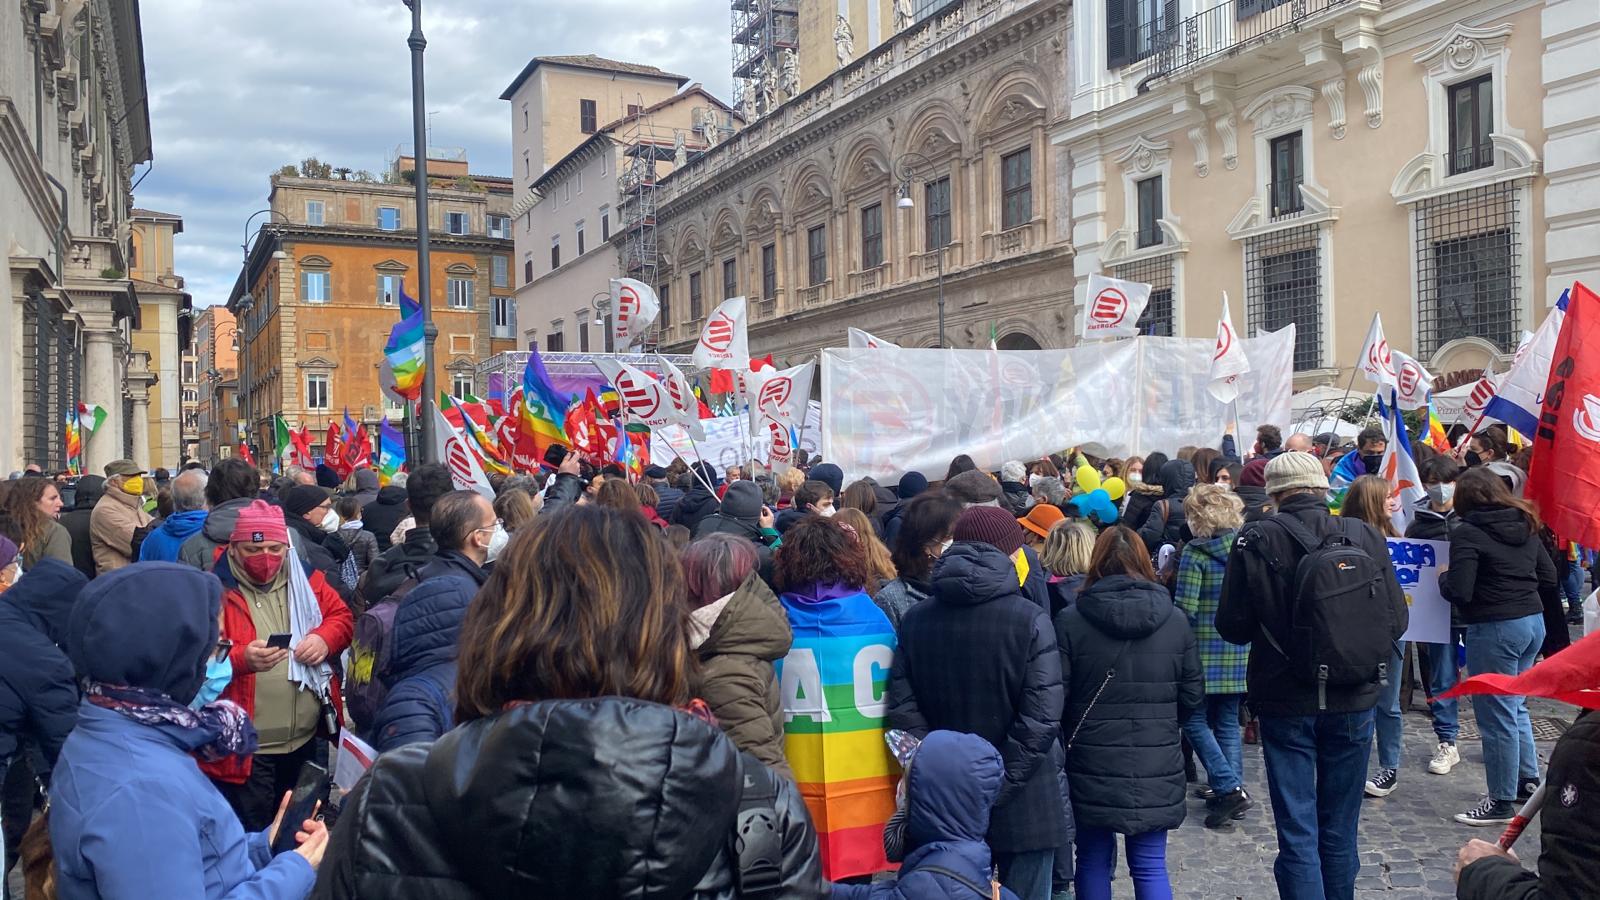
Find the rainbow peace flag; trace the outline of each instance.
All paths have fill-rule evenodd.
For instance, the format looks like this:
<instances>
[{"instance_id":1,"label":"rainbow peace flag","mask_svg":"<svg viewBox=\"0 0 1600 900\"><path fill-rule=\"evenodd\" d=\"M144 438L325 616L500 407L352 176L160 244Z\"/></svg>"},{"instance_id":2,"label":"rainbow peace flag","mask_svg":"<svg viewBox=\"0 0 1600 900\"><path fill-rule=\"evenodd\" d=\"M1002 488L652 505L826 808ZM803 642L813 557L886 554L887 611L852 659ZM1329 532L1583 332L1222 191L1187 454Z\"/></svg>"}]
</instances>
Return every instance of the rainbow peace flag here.
<instances>
[{"instance_id":1,"label":"rainbow peace flag","mask_svg":"<svg viewBox=\"0 0 1600 900\"><path fill-rule=\"evenodd\" d=\"M562 421L570 404L570 397L556 389L543 362L537 347L531 347L523 376L523 389L520 415L523 439L532 441L535 460L542 460L549 447L559 444L567 447L569 443Z\"/></svg>"},{"instance_id":2,"label":"rainbow peace flag","mask_svg":"<svg viewBox=\"0 0 1600 900\"><path fill-rule=\"evenodd\" d=\"M396 392L411 401L420 398L424 376L425 341L422 312L418 309L401 319L393 328L384 349L386 361L394 377ZM401 293L402 306L406 308L408 299L402 286Z\"/></svg>"},{"instance_id":3,"label":"rainbow peace flag","mask_svg":"<svg viewBox=\"0 0 1600 900\"><path fill-rule=\"evenodd\" d=\"M1430 395L1427 410L1428 415L1427 420L1428 434L1427 443L1441 453L1448 454L1452 452L1446 430L1438 415L1431 396Z\"/></svg>"},{"instance_id":4,"label":"rainbow peace flag","mask_svg":"<svg viewBox=\"0 0 1600 900\"><path fill-rule=\"evenodd\" d=\"M405 440L403 435L390 422L386 415L381 420L378 462L378 472L382 483L386 485L397 474L402 470L406 462Z\"/></svg>"},{"instance_id":5,"label":"rainbow peace flag","mask_svg":"<svg viewBox=\"0 0 1600 900\"><path fill-rule=\"evenodd\" d=\"M64 435L68 472L76 475L80 470L79 458L82 452L77 415L70 411L66 417Z\"/></svg>"},{"instance_id":6,"label":"rainbow peace flag","mask_svg":"<svg viewBox=\"0 0 1600 900\"><path fill-rule=\"evenodd\" d=\"M814 597L802 592L786 593L780 598L794 633L790 654L777 665L785 714L785 752L818 833L824 874L829 881L868 874L890 868L883 849L883 827L895 810L895 784L901 772L884 740L887 686L897 640L888 619L865 592L823 586Z\"/></svg>"}]
</instances>

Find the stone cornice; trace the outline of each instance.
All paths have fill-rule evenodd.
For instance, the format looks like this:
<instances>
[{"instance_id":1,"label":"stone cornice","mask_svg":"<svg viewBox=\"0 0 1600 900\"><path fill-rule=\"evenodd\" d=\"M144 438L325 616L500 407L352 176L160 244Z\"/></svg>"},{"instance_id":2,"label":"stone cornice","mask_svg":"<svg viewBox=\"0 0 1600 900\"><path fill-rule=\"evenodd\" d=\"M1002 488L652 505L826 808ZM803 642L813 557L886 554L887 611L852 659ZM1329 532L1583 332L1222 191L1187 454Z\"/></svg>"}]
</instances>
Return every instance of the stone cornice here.
<instances>
[{"instance_id":1,"label":"stone cornice","mask_svg":"<svg viewBox=\"0 0 1600 900\"><path fill-rule=\"evenodd\" d=\"M62 226L60 212L48 184L46 171L35 152L20 116L20 112L9 97L0 96L0 154L16 174L24 195L40 221L50 233L58 232ZM39 253L46 248L26 248Z\"/></svg>"}]
</instances>

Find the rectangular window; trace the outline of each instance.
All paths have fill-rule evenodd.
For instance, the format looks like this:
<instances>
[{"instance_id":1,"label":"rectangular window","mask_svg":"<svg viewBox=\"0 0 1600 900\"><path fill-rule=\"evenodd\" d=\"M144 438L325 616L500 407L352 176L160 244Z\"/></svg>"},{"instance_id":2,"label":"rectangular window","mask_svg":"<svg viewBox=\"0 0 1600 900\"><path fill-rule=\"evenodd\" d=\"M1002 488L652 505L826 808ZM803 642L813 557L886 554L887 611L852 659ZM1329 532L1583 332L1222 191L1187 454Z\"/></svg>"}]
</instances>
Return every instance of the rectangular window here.
<instances>
[{"instance_id":1,"label":"rectangular window","mask_svg":"<svg viewBox=\"0 0 1600 900\"><path fill-rule=\"evenodd\" d=\"M583 191L583 171L579 170L576 174L576 192L581 195Z\"/></svg>"},{"instance_id":2,"label":"rectangular window","mask_svg":"<svg viewBox=\"0 0 1600 900\"><path fill-rule=\"evenodd\" d=\"M460 373L454 373L451 378L452 396L458 398L462 398L474 394L474 388L472 376Z\"/></svg>"},{"instance_id":3,"label":"rectangular window","mask_svg":"<svg viewBox=\"0 0 1600 900\"><path fill-rule=\"evenodd\" d=\"M1418 352L1426 359L1452 340L1471 336L1491 341L1504 353L1515 349L1520 328L1520 224L1519 193L1514 184L1501 183L1425 199L1414 207L1418 282Z\"/></svg>"},{"instance_id":4,"label":"rectangular window","mask_svg":"<svg viewBox=\"0 0 1600 900\"><path fill-rule=\"evenodd\" d=\"M1164 240L1158 221L1164 217L1162 194L1162 176L1155 176L1136 182L1137 200L1137 247L1142 248L1158 245Z\"/></svg>"},{"instance_id":5,"label":"rectangular window","mask_svg":"<svg viewBox=\"0 0 1600 900\"><path fill-rule=\"evenodd\" d=\"M1173 289L1174 285L1174 257L1169 254L1114 267L1110 273L1113 277L1151 285L1151 293L1145 309L1137 323L1138 332L1142 335L1171 337L1174 333Z\"/></svg>"},{"instance_id":6,"label":"rectangular window","mask_svg":"<svg viewBox=\"0 0 1600 900\"><path fill-rule=\"evenodd\" d=\"M738 295L737 263L735 258L730 258L722 261L722 285L724 300Z\"/></svg>"},{"instance_id":7,"label":"rectangular window","mask_svg":"<svg viewBox=\"0 0 1600 900\"><path fill-rule=\"evenodd\" d=\"M551 332L546 335L546 350L550 352L562 352L564 349L564 335L561 329L560 323L553 323Z\"/></svg>"},{"instance_id":8,"label":"rectangular window","mask_svg":"<svg viewBox=\"0 0 1600 900\"><path fill-rule=\"evenodd\" d=\"M513 337L515 332L514 319L514 298L502 296L494 296L492 300L492 337L503 338Z\"/></svg>"},{"instance_id":9,"label":"rectangular window","mask_svg":"<svg viewBox=\"0 0 1600 900\"><path fill-rule=\"evenodd\" d=\"M448 233L454 235L464 235L468 233L468 214L463 212L448 212L446 215L446 224Z\"/></svg>"},{"instance_id":10,"label":"rectangular window","mask_svg":"<svg viewBox=\"0 0 1600 900\"><path fill-rule=\"evenodd\" d=\"M883 263L882 204L873 204L862 209L860 214L861 228L861 268L865 270L877 267Z\"/></svg>"},{"instance_id":11,"label":"rectangular window","mask_svg":"<svg viewBox=\"0 0 1600 900\"><path fill-rule=\"evenodd\" d=\"M762 265L762 298L768 300L776 299L777 272L776 251L775 244L767 244L762 247L761 255Z\"/></svg>"},{"instance_id":12,"label":"rectangular window","mask_svg":"<svg viewBox=\"0 0 1600 900\"><path fill-rule=\"evenodd\" d=\"M307 271L302 273L302 301L320 303L329 301L331 276L328 271Z\"/></svg>"},{"instance_id":13,"label":"rectangular window","mask_svg":"<svg viewBox=\"0 0 1600 900\"><path fill-rule=\"evenodd\" d=\"M588 310L583 310L576 316L579 352L590 352L589 319L590 314Z\"/></svg>"},{"instance_id":14,"label":"rectangular window","mask_svg":"<svg viewBox=\"0 0 1600 900\"><path fill-rule=\"evenodd\" d=\"M464 310L469 310L473 308L474 283L471 279L461 278L447 278L447 293L449 306L453 309Z\"/></svg>"},{"instance_id":15,"label":"rectangular window","mask_svg":"<svg viewBox=\"0 0 1600 900\"><path fill-rule=\"evenodd\" d=\"M530 126L530 116L528 106L527 104L523 104L522 111L523 131L525 132L529 130Z\"/></svg>"},{"instance_id":16,"label":"rectangular window","mask_svg":"<svg viewBox=\"0 0 1600 900\"><path fill-rule=\"evenodd\" d=\"M925 184L925 250L930 251L942 248L951 243L951 189L950 180L947 176Z\"/></svg>"},{"instance_id":17,"label":"rectangular window","mask_svg":"<svg viewBox=\"0 0 1600 900\"><path fill-rule=\"evenodd\" d=\"M694 272L689 275L690 309L690 321L698 321L702 316L702 273Z\"/></svg>"},{"instance_id":18,"label":"rectangular window","mask_svg":"<svg viewBox=\"0 0 1600 900\"><path fill-rule=\"evenodd\" d=\"M397 231L400 227L400 209L393 207L379 207L377 211L377 225L380 230L391 231Z\"/></svg>"},{"instance_id":19,"label":"rectangular window","mask_svg":"<svg viewBox=\"0 0 1600 900\"><path fill-rule=\"evenodd\" d=\"M1032 219L1031 170L1031 148L1025 148L1001 158L1002 205L1001 228L1007 230L1025 225Z\"/></svg>"},{"instance_id":20,"label":"rectangular window","mask_svg":"<svg viewBox=\"0 0 1600 900\"><path fill-rule=\"evenodd\" d=\"M627 104L627 115L631 117L639 115L641 110L640 106L636 104Z\"/></svg>"},{"instance_id":21,"label":"rectangular window","mask_svg":"<svg viewBox=\"0 0 1600 900\"><path fill-rule=\"evenodd\" d=\"M534 277L534 262L530 259L524 260L524 284L530 283Z\"/></svg>"},{"instance_id":22,"label":"rectangular window","mask_svg":"<svg viewBox=\"0 0 1600 900\"><path fill-rule=\"evenodd\" d=\"M492 238L507 239L512 238L509 216L490 214L487 217L487 228L488 236Z\"/></svg>"},{"instance_id":23,"label":"rectangular window","mask_svg":"<svg viewBox=\"0 0 1600 900\"><path fill-rule=\"evenodd\" d=\"M609 241L610 236L609 211L607 207L602 207L600 220L601 224L602 241Z\"/></svg>"},{"instance_id":24,"label":"rectangular window","mask_svg":"<svg viewBox=\"0 0 1600 900\"><path fill-rule=\"evenodd\" d=\"M670 284L662 284L658 286L657 294L660 304L660 324L662 329L669 327L672 323L670 296Z\"/></svg>"},{"instance_id":25,"label":"rectangular window","mask_svg":"<svg viewBox=\"0 0 1600 900\"><path fill-rule=\"evenodd\" d=\"M812 227L807 232L808 270L808 285L814 286L824 283L828 278L827 251L827 230L825 224Z\"/></svg>"},{"instance_id":26,"label":"rectangular window","mask_svg":"<svg viewBox=\"0 0 1600 900\"><path fill-rule=\"evenodd\" d=\"M325 223L325 205L323 201L317 200L307 200L305 203L305 212L306 224L312 226L323 226Z\"/></svg>"},{"instance_id":27,"label":"rectangular window","mask_svg":"<svg viewBox=\"0 0 1600 900\"><path fill-rule=\"evenodd\" d=\"M1318 226L1306 226L1260 236L1246 240L1247 318L1252 336L1277 330L1291 323L1296 324L1295 370L1302 371L1321 367L1323 334L1321 291L1321 264Z\"/></svg>"},{"instance_id":28,"label":"rectangular window","mask_svg":"<svg viewBox=\"0 0 1600 900\"><path fill-rule=\"evenodd\" d=\"M1449 174L1454 175L1493 166L1493 146L1490 136L1494 125L1492 82L1492 75L1486 74L1469 81L1450 86L1448 90L1449 120Z\"/></svg>"},{"instance_id":29,"label":"rectangular window","mask_svg":"<svg viewBox=\"0 0 1600 900\"><path fill-rule=\"evenodd\" d=\"M602 330L604 351L608 353L615 352L615 346L612 314L608 311L603 317Z\"/></svg>"},{"instance_id":30,"label":"rectangular window","mask_svg":"<svg viewBox=\"0 0 1600 900\"><path fill-rule=\"evenodd\" d=\"M1303 199L1299 189L1304 176L1302 132L1296 132L1273 139L1270 143L1270 196L1272 207L1271 214L1274 218L1298 213L1303 210Z\"/></svg>"},{"instance_id":31,"label":"rectangular window","mask_svg":"<svg viewBox=\"0 0 1600 900\"><path fill-rule=\"evenodd\" d=\"M402 280L401 276L395 275L379 274L377 278L377 299L380 306L391 307L397 304Z\"/></svg>"},{"instance_id":32,"label":"rectangular window","mask_svg":"<svg viewBox=\"0 0 1600 900\"><path fill-rule=\"evenodd\" d=\"M552 238L551 251L551 269L554 270L559 268L561 264L559 237Z\"/></svg>"},{"instance_id":33,"label":"rectangular window","mask_svg":"<svg viewBox=\"0 0 1600 900\"><path fill-rule=\"evenodd\" d=\"M1178 0L1106 0L1107 69L1116 69L1130 64L1167 48L1178 24ZM1237 0L1240 9L1252 0Z\"/></svg>"},{"instance_id":34,"label":"rectangular window","mask_svg":"<svg viewBox=\"0 0 1600 900\"><path fill-rule=\"evenodd\" d=\"M330 376L326 374L320 374L308 373L306 377L306 403L307 409L318 410L325 410L329 408L330 387Z\"/></svg>"},{"instance_id":35,"label":"rectangular window","mask_svg":"<svg viewBox=\"0 0 1600 900\"><path fill-rule=\"evenodd\" d=\"M586 251L586 247L585 232L582 223L578 223L576 230L576 251L578 256L582 256Z\"/></svg>"},{"instance_id":36,"label":"rectangular window","mask_svg":"<svg viewBox=\"0 0 1600 900\"><path fill-rule=\"evenodd\" d=\"M580 99L580 131L585 134L594 134L597 130L597 106L596 101L588 99Z\"/></svg>"},{"instance_id":37,"label":"rectangular window","mask_svg":"<svg viewBox=\"0 0 1600 900\"><path fill-rule=\"evenodd\" d=\"M501 256L495 256L491 258L492 285L496 287L505 287L509 286L508 258Z\"/></svg>"}]
</instances>

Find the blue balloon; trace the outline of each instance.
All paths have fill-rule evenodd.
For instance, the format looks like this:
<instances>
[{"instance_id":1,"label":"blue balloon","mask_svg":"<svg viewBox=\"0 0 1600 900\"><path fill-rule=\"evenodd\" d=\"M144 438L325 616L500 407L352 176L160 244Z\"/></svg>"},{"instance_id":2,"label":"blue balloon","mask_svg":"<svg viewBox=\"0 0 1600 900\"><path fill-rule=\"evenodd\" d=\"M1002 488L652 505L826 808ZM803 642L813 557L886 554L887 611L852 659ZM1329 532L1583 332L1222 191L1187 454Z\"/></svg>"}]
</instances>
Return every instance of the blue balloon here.
<instances>
[{"instance_id":1,"label":"blue balloon","mask_svg":"<svg viewBox=\"0 0 1600 900\"><path fill-rule=\"evenodd\" d=\"M1072 498L1071 503L1083 517L1088 518L1102 526L1114 525L1118 519L1117 507L1105 490L1101 488Z\"/></svg>"}]
</instances>

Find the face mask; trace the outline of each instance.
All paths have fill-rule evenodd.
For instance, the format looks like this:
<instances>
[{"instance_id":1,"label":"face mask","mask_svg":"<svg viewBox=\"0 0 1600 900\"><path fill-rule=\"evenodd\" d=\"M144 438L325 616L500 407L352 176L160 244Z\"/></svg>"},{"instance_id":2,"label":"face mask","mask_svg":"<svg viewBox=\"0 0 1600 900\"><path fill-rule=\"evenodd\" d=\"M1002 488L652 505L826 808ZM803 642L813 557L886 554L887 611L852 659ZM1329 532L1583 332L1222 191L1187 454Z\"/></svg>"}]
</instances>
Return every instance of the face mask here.
<instances>
[{"instance_id":1,"label":"face mask","mask_svg":"<svg viewBox=\"0 0 1600 900\"><path fill-rule=\"evenodd\" d=\"M266 553L241 558L240 563L246 575L253 583L264 585L273 582L284 562L284 557Z\"/></svg>"},{"instance_id":2,"label":"face mask","mask_svg":"<svg viewBox=\"0 0 1600 900\"><path fill-rule=\"evenodd\" d=\"M231 681L233 673L231 660L225 656L220 659L212 658L207 663L204 682L194 699L190 701L189 706L197 710L219 699Z\"/></svg>"},{"instance_id":3,"label":"face mask","mask_svg":"<svg viewBox=\"0 0 1600 900\"><path fill-rule=\"evenodd\" d=\"M825 518L829 518L835 515L836 509L831 505L822 508L818 510L818 513Z\"/></svg>"},{"instance_id":4,"label":"face mask","mask_svg":"<svg viewBox=\"0 0 1600 900\"><path fill-rule=\"evenodd\" d=\"M1426 486L1426 491L1432 503L1437 506L1447 506L1453 501L1454 483L1440 483Z\"/></svg>"},{"instance_id":5,"label":"face mask","mask_svg":"<svg viewBox=\"0 0 1600 900\"><path fill-rule=\"evenodd\" d=\"M142 477L138 476L133 476L125 479L121 486L121 490L127 494L137 496L142 495L144 488L144 481Z\"/></svg>"},{"instance_id":6,"label":"face mask","mask_svg":"<svg viewBox=\"0 0 1600 900\"><path fill-rule=\"evenodd\" d=\"M1043 480L1043 476L1036 473L1029 476L1028 481L1029 487L1032 488L1036 487Z\"/></svg>"},{"instance_id":7,"label":"face mask","mask_svg":"<svg viewBox=\"0 0 1600 900\"><path fill-rule=\"evenodd\" d=\"M338 531L341 521L337 513L330 509L325 514L320 524L321 530L328 533L334 533Z\"/></svg>"},{"instance_id":8,"label":"face mask","mask_svg":"<svg viewBox=\"0 0 1600 900\"><path fill-rule=\"evenodd\" d=\"M1136 484L1142 483L1142 472L1132 472L1127 475L1125 482Z\"/></svg>"},{"instance_id":9,"label":"face mask","mask_svg":"<svg viewBox=\"0 0 1600 900\"><path fill-rule=\"evenodd\" d=\"M509 533L498 523L494 528L490 541L486 549L486 560L493 563L508 544L510 538Z\"/></svg>"},{"instance_id":10,"label":"face mask","mask_svg":"<svg viewBox=\"0 0 1600 900\"><path fill-rule=\"evenodd\" d=\"M1474 451L1468 450L1464 457L1467 466L1472 467L1479 467L1483 462L1481 455Z\"/></svg>"},{"instance_id":11,"label":"face mask","mask_svg":"<svg viewBox=\"0 0 1600 900\"><path fill-rule=\"evenodd\" d=\"M1362 454L1361 460L1368 474L1379 474L1381 467L1383 458L1382 454Z\"/></svg>"},{"instance_id":12,"label":"face mask","mask_svg":"<svg viewBox=\"0 0 1600 900\"><path fill-rule=\"evenodd\" d=\"M947 539L941 543L939 554L941 556L948 551L953 544L953 539Z\"/></svg>"}]
</instances>

